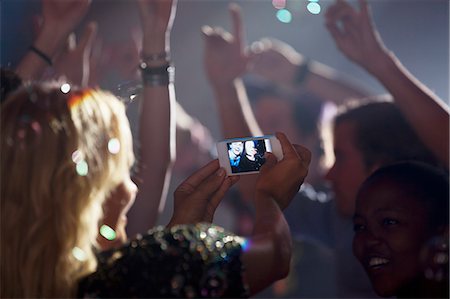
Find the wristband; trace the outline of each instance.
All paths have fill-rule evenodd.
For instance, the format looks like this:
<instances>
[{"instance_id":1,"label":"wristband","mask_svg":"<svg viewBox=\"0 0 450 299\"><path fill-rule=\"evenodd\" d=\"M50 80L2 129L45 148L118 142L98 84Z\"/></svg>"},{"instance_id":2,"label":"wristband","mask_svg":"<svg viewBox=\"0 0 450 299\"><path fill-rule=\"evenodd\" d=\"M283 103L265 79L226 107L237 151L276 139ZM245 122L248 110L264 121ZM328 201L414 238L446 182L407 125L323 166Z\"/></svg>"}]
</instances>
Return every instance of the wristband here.
<instances>
[{"instance_id":1,"label":"wristband","mask_svg":"<svg viewBox=\"0 0 450 299\"><path fill-rule=\"evenodd\" d=\"M141 53L141 57L143 62L147 62L164 61L170 61L170 57L169 53L165 52L161 52L163 53L151 54L147 54Z\"/></svg>"},{"instance_id":2,"label":"wristband","mask_svg":"<svg viewBox=\"0 0 450 299\"><path fill-rule=\"evenodd\" d=\"M28 49L37 55L43 60L50 66L54 65L53 64L51 58L43 52L35 47L36 46L31 45Z\"/></svg>"},{"instance_id":3,"label":"wristband","mask_svg":"<svg viewBox=\"0 0 450 299\"><path fill-rule=\"evenodd\" d=\"M142 78L144 85L151 86L162 86L171 84L174 80L174 73L175 69L172 65L168 64L158 67L149 67L145 62L141 62L139 66L141 72Z\"/></svg>"}]
</instances>

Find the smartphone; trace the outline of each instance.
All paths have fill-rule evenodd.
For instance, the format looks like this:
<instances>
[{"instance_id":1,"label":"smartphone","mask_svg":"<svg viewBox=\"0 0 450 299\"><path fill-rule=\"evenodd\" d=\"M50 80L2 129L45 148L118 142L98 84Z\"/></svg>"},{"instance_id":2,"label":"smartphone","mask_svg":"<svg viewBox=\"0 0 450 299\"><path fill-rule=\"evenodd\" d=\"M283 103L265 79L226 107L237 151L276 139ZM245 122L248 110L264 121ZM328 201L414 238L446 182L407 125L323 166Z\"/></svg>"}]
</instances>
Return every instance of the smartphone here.
<instances>
[{"instance_id":1,"label":"smartphone","mask_svg":"<svg viewBox=\"0 0 450 299\"><path fill-rule=\"evenodd\" d=\"M276 156L278 160L282 160L283 156L280 142L275 136L271 135L265 136L241 138L227 139L217 143L217 149L220 166L226 170L227 175L238 175L258 173L265 161L264 154L267 152L271 152Z\"/></svg>"}]
</instances>

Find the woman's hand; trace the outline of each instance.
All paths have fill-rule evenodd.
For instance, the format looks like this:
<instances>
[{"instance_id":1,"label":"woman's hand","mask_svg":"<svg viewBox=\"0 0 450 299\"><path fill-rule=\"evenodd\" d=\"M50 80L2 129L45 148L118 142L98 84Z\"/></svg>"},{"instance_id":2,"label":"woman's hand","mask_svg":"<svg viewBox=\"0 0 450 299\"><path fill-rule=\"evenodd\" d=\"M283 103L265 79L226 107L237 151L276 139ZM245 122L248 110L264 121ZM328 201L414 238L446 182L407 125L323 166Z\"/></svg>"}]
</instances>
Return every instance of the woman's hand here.
<instances>
[{"instance_id":1,"label":"woman's hand","mask_svg":"<svg viewBox=\"0 0 450 299\"><path fill-rule=\"evenodd\" d=\"M143 32L143 55L158 54L169 49L169 44L170 34L176 13L177 0L138 0L139 9Z\"/></svg>"},{"instance_id":2,"label":"woman's hand","mask_svg":"<svg viewBox=\"0 0 450 299\"><path fill-rule=\"evenodd\" d=\"M250 71L264 78L283 86L291 87L295 83L294 80L299 67L305 58L293 48L289 45L283 42L277 40L265 38L259 41L254 42L251 47L250 62Z\"/></svg>"},{"instance_id":3,"label":"woman's hand","mask_svg":"<svg viewBox=\"0 0 450 299\"><path fill-rule=\"evenodd\" d=\"M67 36L71 32L72 32L86 14L90 6L91 0L42 0L42 14L44 19L43 28L47 28L55 32L60 32L63 36Z\"/></svg>"},{"instance_id":4,"label":"woman's hand","mask_svg":"<svg viewBox=\"0 0 450 299\"><path fill-rule=\"evenodd\" d=\"M244 36L241 13L240 7L234 4L229 7L233 25L233 35L221 28L212 28L208 26L203 26L202 31L205 43L204 62L207 74L209 79L213 85L221 84L223 83L228 84L245 72L247 67L248 57L244 50Z\"/></svg>"},{"instance_id":5,"label":"woman's hand","mask_svg":"<svg viewBox=\"0 0 450 299\"><path fill-rule=\"evenodd\" d=\"M373 74L384 60L383 58L388 52L373 24L368 5L366 0L359 0L360 10L358 11L346 2L342 0L338 0L335 4L329 7L326 13L326 26L331 34L341 52L351 60L364 68Z\"/></svg>"},{"instance_id":6,"label":"woman's hand","mask_svg":"<svg viewBox=\"0 0 450 299\"><path fill-rule=\"evenodd\" d=\"M283 155L283 159L278 162L275 156L270 153L267 154L265 163L262 167L256 186L256 194L255 198L257 199L260 194L268 195L276 201L282 210L286 208L299 189L305 178L308 172L309 164L311 160L311 154L309 150L299 145L292 145L283 133L277 133L276 135L281 144Z\"/></svg>"},{"instance_id":7,"label":"woman's hand","mask_svg":"<svg viewBox=\"0 0 450 299\"><path fill-rule=\"evenodd\" d=\"M179 224L191 224L199 222L211 222L213 218L216 209L229 188L239 180L238 176L227 177L224 169L220 168L218 160L214 160L196 172L179 185L174 194L174 210L172 218L168 226L170 227Z\"/></svg>"}]
</instances>

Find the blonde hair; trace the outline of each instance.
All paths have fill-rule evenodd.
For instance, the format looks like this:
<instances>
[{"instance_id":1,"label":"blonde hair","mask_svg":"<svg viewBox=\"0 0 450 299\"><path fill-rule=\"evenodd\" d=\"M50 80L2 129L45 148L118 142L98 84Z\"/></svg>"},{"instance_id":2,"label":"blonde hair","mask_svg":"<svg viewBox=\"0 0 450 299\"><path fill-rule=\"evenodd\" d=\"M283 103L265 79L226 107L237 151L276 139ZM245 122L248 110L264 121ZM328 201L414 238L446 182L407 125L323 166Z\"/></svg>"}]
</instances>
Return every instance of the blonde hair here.
<instances>
[{"instance_id":1,"label":"blonde hair","mask_svg":"<svg viewBox=\"0 0 450 299\"><path fill-rule=\"evenodd\" d=\"M92 90L78 90L64 94L57 86L49 84L28 85L15 92L1 108L1 124L2 128L1 153L1 297L71 297L76 295L77 283L81 277L95 270L96 260L93 251L96 241L99 221L102 215L102 203L108 195L128 174L133 158L131 133L123 104L109 93Z\"/></svg>"}]
</instances>

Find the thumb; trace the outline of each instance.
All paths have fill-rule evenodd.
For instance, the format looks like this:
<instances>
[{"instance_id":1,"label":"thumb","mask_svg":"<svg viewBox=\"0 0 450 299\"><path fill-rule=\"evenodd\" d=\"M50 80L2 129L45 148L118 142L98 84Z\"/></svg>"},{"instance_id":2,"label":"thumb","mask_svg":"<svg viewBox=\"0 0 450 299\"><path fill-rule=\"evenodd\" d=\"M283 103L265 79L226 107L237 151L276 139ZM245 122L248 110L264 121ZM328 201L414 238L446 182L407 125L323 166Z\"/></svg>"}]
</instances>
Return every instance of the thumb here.
<instances>
[{"instance_id":1,"label":"thumb","mask_svg":"<svg viewBox=\"0 0 450 299\"><path fill-rule=\"evenodd\" d=\"M266 152L264 156L265 160L265 162L263 166L262 166L260 171L263 172L265 172L272 168L277 164L277 160L276 156L272 153L268 152Z\"/></svg>"}]
</instances>

